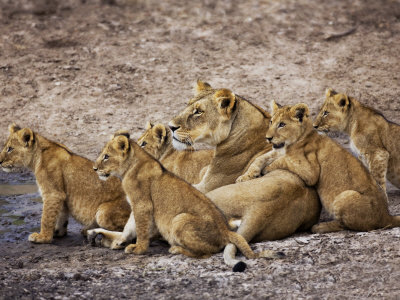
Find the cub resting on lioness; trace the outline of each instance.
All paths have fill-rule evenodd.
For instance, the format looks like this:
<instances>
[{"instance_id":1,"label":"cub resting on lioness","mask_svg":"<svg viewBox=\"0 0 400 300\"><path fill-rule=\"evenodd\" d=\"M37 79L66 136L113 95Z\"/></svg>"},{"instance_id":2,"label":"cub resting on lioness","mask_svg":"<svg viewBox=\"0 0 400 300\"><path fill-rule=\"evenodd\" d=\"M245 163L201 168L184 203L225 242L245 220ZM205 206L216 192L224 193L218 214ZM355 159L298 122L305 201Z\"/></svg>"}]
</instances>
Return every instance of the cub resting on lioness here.
<instances>
[{"instance_id":1,"label":"cub resting on lioness","mask_svg":"<svg viewBox=\"0 0 400 300\"><path fill-rule=\"evenodd\" d=\"M241 234L247 241L260 241L280 239L289 236L297 231L307 230L318 221L321 206L314 189L308 187L295 175L287 171L276 171L259 179L239 184L232 184L253 158L271 149L271 145L266 142L265 138L270 118L268 113L227 89L214 89L208 84L198 80L195 96L181 113L171 121L170 125L174 131L174 144L180 147L197 142L203 142L216 147L216 153L208 171L200 184L194 186L203 191L213 190L206 194L223 212L227 218L238 218L242 220L237 232ZM238 261L234 260L236 248L230 243L224 250L224 259L227 264L233 265Z\"/></svg>"},{"instance_id":2,"label":"cub resting on lioness","mask_svg":"<svg viewBox=\"0 0 400 300\"><path fill-rule=\"evenodd\" d=\"M93 170L91 161L73 153L63 145L53 142L26 128L22 129L13 123L9 128L10 134L3 150L0 155L0 164L4 171L9 172L15 168L26 167L33 171L43 200L43 208L40 233L32 233L29 237L29 241L37 243L50 243L54 235L60 237L66 235L69 214L73 216L77 221L86 226L83 231L84 235L88 228L102 227L112 230L122 230L130 214L130 209L121 186L120 180L114 177L106 182L102 182Z\"/></svg>"},{"instance_id":3,"label":"cub resting on lioness","mask_svg":"<svg viewBox=\"0 0 400 300\"><path fill-rule=\"evenodd\" d=\"M359 231L367 231L382 228L388 228L400 226L400 216L389 216L385 193L361 162L339 145L328 137L319 135L313 127L311 120L308 118L309 112L307 105L302 103L292 106L280 107L273 101L274 113L266 137L272 144L275 150L259 158L240 179L247 179L255 177L260 170L267 173L279 169L288 170L298 175L309 186L315 186L325 209L334 217L333 221L320 223L313 226L312 231L318 233L333 232L348 229Z\"/></svg>"},{"instance_id":4,"label":"cub resting on lioness","mask_svg":"<svg viewBox=\"0 0 400 300\"><path fill-rule=\"evenodd\" d=\"M235 244L247 258L268 257L275 257L276 253L272 251L265 251L255 254L242 236L229 230L225 218L220 210L203 194L186 182L164 168L157 160L129 138L129 132L117 132L114 136L104 147L94 166L95 170L101 178L113 175L123 177L122 186L131 204L132 214L136 224L136 229L133 225L130 230L136 230L137 238L135 244L128 245L125 249L126 253L144 254L149 246L151 228L156 228L161 235L171 246L169 252L173 254L181 254L191 257L206 257L213 253L218 252L229 243ZM241 266L236 268L243 268L243 262ZM107 235L107 231L102 234Z\"/></svg>"},{"instance_id":5,"label":"cub resting on lioness","mask_svg":"<svg viewBox=\"0 0 400 300\"><path fill-rule=\"evenodd\" d=\"M162 124L153 124L149 121L146 125L146 130L142 136L138 140L138 144L149 153L162 163L165 168L181 178L192 184L199 182L204 174L206 168L212 160L214 152L213 150L194 150L193 148L180 151L175 149L172 144L172 136L169 128Z\"/></svg>"},{"instance_id":6,"label":"cub resting on lioness","mask_svg":"<svg viewBox=\"0 0 400 300\"><path fill-rule=\"evenodd\" d=\"M369 169L373 176L381 187L386 191L386 175L388 180L398 188L400 188L400 125L396 124L385 119L383 115L377 111L362 104L354 98L350 97L345 94L337 93L332 89L327 89L326 94L326 99L313 125L317 130L326 132L331 131L339 131L344 132L350 135L352 149L365 164Z\"/></svg>"}]
</instances>

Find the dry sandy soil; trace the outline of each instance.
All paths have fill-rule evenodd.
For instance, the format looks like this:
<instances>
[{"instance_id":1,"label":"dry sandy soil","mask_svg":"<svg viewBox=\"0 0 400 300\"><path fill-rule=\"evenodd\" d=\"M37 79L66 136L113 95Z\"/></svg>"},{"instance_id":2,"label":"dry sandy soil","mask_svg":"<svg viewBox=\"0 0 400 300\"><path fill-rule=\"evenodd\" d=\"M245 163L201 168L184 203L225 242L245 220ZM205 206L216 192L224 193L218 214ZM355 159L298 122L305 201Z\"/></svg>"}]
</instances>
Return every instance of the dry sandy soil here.
<instances>
[{"instance_id":1,"label":"dry sandy soil","mask_svg":"<svg viewBox=\"0 0 400 300\"><path fill-rule=\"evenodd\" d=\"M147 120L167 122L184 107L191 94L192 84L198 77L208 81L214 86L226 87L266 108L272 98L284 104L302 101L309 104L314 116L322 102L325 88L330 87L346 92L383 112L388 119L400 123L400 1L321 1L296 0L268 1L158 1L152 0L54 1L0 0L0 144L7 138L7 125L12 121L31 127L46 137L64 143L75 152L94 159L111 133L122 128L129 129L135 138L139 136ZM395 299L400 297L400 229L380 230L367 233L344 232L322 235L300 234L283 240L256 244L254 250L268 248L286 252L285 259L252 261L244 274L233 273L223 264L222 253L205 260L196 260L167 254L167 245L157 241L146 256L126 255L122 252L90 247L79 234L80 225L72 222L68 236L49 245L32 245L27 240L28 234L40 225L41 204L37 201L38 193L16 196L0 196L0 298L105 298L134 298L147 299L170 298L378 298ZM0 174L0 183L33 182L32 174L24 172L13 175ZM400 214L400 191L389 187L390 213ZM336 136L345 147L348 143L346 136Z\"/></svg>"}]
</instances>

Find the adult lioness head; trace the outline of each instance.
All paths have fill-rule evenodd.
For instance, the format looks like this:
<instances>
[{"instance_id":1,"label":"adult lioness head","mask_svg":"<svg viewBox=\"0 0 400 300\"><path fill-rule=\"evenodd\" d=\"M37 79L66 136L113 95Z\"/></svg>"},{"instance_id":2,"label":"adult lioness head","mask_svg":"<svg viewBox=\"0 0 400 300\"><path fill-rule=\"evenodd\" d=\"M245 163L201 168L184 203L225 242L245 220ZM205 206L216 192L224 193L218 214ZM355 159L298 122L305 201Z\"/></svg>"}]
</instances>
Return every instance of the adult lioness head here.
<instances>
[{"instance_id":1,"label":"adult lioness head","mask_svg":"<svg viewBox=\"0 0 400 300\"><path fill-rule=\"evenodd\" d=\"M117 131L113 136L109 142L107 142L98 158L96 160L93 168L97 173L100 179L107 180L110 175L113 175L119 177L126 171L127 165L125 162L128 158L128 154L130 150L129 133L125 131Z\"/></svg>"},{"instance_id":2,"label":"adult lioness head","mask_svg":"<svg viewBox=\"0 0 400 300\"><path fill-rule=\"evenodd\" d=\"M28 167L33 159L34 153L35 136L32 130L28 128L21 128L15 124L9 125L9 130L10 134L2 151L0 155L0 164L3 170L7 172L11 172L16 168L24 167Z\"/></svg>"},{"instance_id":3,"label":"adult lioness head","mask_svg":"<svg viewBox=\"0 0 400 300\"><path fill-rule=\"evenodd\" d=\"M194 98L190 99L187 107L168 124L173 133L173 144L176 149L184 149L192 145L196 142L200 142L215 146L228 137L234 117L237 112L239 98L228 89L214 89L207 83L198 80Z\"/></svg>"},{"instance_id":4,"label":"adult lioness head","mask_svg":"<svg viewBox=\"0 0 400 300\"><path fill-rule=\"evenodd\" d=\"M313 125L317 130L326 132L331 131L343 131L346 127L348 122L348 118L351 106L351 102L350 97L345 94L336 92L330 88L326 90L326 97L325 101L318 114Z\"/></svg>"},{"instance_id":5,"label":"adult lioness head","mask_svg":"<svg viewBox=\"0 0 400 300\"><path fill-rule=\"evenodd\" d=\"M307 105L303 103L300 103L293 106L280 106L272 100L271 106L273 111L273 115L271 119L269 128L266 135L266 139L272 144L274 149L279 149L290 145L298 140L309 128L310 119L308 118L309 114L309 110Z\"/></svg>"}]
</instances>

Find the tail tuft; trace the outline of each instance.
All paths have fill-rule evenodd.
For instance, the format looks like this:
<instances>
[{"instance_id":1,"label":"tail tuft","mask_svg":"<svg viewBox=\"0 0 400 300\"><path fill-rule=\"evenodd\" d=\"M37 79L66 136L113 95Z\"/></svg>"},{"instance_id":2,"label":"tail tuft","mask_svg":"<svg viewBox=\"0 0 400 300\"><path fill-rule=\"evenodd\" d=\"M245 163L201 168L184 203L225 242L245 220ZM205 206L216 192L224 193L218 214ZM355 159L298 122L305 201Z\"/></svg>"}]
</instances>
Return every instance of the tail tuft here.
<instances>
[{"instance_id":1,"label":"tail tuft","mask_svg":"<svg viewBox=\"0 0 400 300\"><path fill-rule=\"evenodd\" d=\"M233 268L232 271L235 272L244 272L247 266L246 263L245 263L241 261L237 263L236 263Z\"/></svg>"},{"instance_id":2,"label":"tail tuft","mask_svg":"<svg viewBox=\"0 0 400 300\"><path fill-rule=\"evenodd\" d=\"M277 257L278 258L282 258L286 257L286 254L283 252L280 251L276 253Z\"/></svg>"}]
</instances>

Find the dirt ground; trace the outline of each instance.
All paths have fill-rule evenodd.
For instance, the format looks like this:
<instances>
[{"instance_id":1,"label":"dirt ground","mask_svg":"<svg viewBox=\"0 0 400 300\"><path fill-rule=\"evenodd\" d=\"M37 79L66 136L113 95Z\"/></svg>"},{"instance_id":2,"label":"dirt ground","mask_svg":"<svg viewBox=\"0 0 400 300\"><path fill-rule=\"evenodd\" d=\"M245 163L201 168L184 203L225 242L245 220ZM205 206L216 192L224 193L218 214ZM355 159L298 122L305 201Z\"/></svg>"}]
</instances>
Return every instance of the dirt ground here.
<instances>
[{"instance_id":1,"label":"dirt ground","mask_svg":"<svg viewBox=\"0 0 400 300\"><path fill-rule=\"evenodd\" d=\"M400 123L400 1L349 0L345 1L272 0L254 1L104 0L100 1L0 0L0 147L8 134L7 126L13 121L33 129L51 139L64 143L75 152L94 159L110 135L118 129L129 129L137 139L148 120L167 122L184 107L192 92L193 84L199 77L217 87L227 87L265 108L272 98L283 104L304 102L310 105L313 115L317 113L327 87L346 92L383 112L388 119ZM323 235L304 233L278 241L254 244L253 249L275 249L286 253L285 259L249 261L246 272L238 274L223 264L222 253L201 261L168 254L168 246L160 242L153 243L149 253L143 256L126 255L122 252L90 247L79 234L80 226L71 220L68 236L49 245L34 245L27 241L28 234L40 226L41 204L38 200L39 194L33 192L23 195L0 196L0 299L123 298L155 299L288 298L375 298L396 299L400 298L400 229L380 230L367 233L343 232ZM24 172L11 175L0 172L0 183L32 183L34 179L30 173ZM400 215L400 190L389 187L390 212ZM337 136L339 142L348 147L346 136Z\"/></svg>"}]
</instances>

